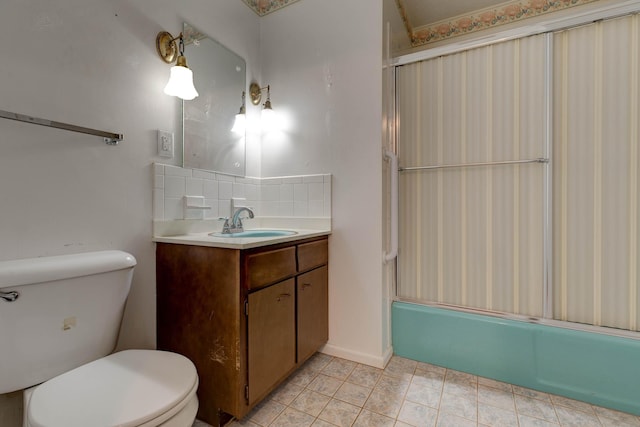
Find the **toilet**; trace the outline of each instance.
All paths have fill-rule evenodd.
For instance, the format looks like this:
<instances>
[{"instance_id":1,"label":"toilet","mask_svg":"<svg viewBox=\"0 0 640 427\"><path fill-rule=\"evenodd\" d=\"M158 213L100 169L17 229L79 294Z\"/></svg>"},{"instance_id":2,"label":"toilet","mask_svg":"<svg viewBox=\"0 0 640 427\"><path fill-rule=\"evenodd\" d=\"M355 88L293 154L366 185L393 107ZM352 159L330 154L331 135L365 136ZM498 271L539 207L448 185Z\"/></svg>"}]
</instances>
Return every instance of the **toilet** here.
<instances>
[{"instance_id":1,"label":"toilet","mask_svg":"<svg viewBox=\"0 0 640 427\"><path fill-rule=\"evenodd\" d=\"M0 394L24 389L24 427L190 427L194 422L198 406L197 396L198 378L195 367L190 360L178 354L153 350L127 350L114 353L124 309L136 261L133 256L125 252L113 250L0 262Z\"/></svg>"}]
</instances>

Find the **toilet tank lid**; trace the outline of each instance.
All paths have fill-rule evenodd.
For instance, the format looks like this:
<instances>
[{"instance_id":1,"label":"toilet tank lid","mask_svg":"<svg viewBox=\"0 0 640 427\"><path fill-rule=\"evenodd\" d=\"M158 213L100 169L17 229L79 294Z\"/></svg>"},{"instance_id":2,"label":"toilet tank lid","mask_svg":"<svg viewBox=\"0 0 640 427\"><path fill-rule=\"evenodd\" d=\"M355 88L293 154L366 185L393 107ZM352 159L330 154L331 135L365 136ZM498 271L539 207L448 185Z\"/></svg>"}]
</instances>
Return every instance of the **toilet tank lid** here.
<instances>
[{"instance_id":1,"label":"toilet tank lid","mask_svg":"<svg viewBox=\"0 0 640 427\"><path fill-rule=\"evenodd\" d=\"M90 252L75 254L4 261L0 261L0 288L11 287L60 280L135 267L136 263L135 257L129 253L117 250L109 250L107 251Z\"/></svg>"},{"instance_id":2,"label":"toilet tank lid","mask_svg":"<svg viewBox=\"0 0 640 427\"><path fill-rule=\"evenodd\" d=\"M94 361L52 379L36 387L31 396L27 410L30 425L37 427L71 427L106 426L132 427L142 425L160 417L185 401L198 385L198 378L195 367L189 359L176 353L152 350L125 350Z\"/></svg>"}]
</instances>

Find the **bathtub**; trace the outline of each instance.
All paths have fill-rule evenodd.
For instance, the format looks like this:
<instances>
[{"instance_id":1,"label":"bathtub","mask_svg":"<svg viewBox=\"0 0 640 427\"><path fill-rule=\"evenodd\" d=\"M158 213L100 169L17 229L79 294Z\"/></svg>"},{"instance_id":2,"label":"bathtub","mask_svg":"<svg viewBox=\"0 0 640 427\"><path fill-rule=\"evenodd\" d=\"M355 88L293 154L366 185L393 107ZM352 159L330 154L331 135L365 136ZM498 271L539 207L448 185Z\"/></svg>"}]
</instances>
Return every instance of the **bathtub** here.
<instances>
[{"instance_id":1,"label":"bathtub","mask_svg":"<svg viewBox=\"0 0 640 427\"><path fill-rule=\"evenodd\" d=\"M629 413L640 415L640 339L629 338L503 318L397 301L392 304L392 332L393 348L396 355L514 384L591 403Z\"/></svg>"}]
</instances>

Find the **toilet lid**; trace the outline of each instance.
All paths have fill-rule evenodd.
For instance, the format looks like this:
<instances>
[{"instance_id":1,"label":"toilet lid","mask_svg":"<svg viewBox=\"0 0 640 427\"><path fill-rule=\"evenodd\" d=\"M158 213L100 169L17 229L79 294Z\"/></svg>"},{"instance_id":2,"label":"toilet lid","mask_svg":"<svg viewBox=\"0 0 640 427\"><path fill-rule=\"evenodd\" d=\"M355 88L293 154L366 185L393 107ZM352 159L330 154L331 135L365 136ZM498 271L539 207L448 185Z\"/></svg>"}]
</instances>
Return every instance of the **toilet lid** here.
<instances>
[{"instance_id":1,"label":"toilet lid","mask_svg":"<svg viewBox=\"0 0 640 427\"><path fill-rule=\"evenodd\" d=\"M30 424L34 427L88 427L137 426L158 417L182 401L196 385L198 380L196 370L192 362L183 356L173 353L149 350L125 350L87 364L52 379L35 388L28 406L28 416Z\"/></svg>"}]
</instances>

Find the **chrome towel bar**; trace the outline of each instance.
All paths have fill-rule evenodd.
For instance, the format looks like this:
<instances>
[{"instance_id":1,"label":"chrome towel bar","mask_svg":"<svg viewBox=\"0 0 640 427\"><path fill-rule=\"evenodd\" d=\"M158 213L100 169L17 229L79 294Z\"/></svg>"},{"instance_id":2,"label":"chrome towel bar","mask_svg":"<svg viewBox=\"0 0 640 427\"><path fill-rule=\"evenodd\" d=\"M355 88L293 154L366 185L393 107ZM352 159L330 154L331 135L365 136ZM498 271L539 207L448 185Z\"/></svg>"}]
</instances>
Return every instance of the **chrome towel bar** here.
<instances>
[{"instance_id":1,"label":"chrome towel bar","mask_svg":"<svg viewBox=\"0 0 640 427\"><path fill-rule=\"evenodd\" d=\"M425 166L409 167L403 167L399 168L399 172L405 172L427 170L437 169L452 168L473 167L484 166L505 165L516 164L539 163L548 163L550 159L546 158L536 158L538 159L517 160L503 161L493 162L471 163L462 164L442 165Z\"/></svg>"},{"instance_id":2,"label":"chrome towel bar","mask_svg":"<svg viewBox=\"0 0 640 427\"><path fill-rule=\"evenodd\" d=\"M97 130L49 120L38 118L16 113L0 110L0 118L2 118L50 127L76 132L81 133L103 137L105 143L112 145L117 145L119 141L123 141L123 135L115 133Z\"/></svg>"}]
</instances>

